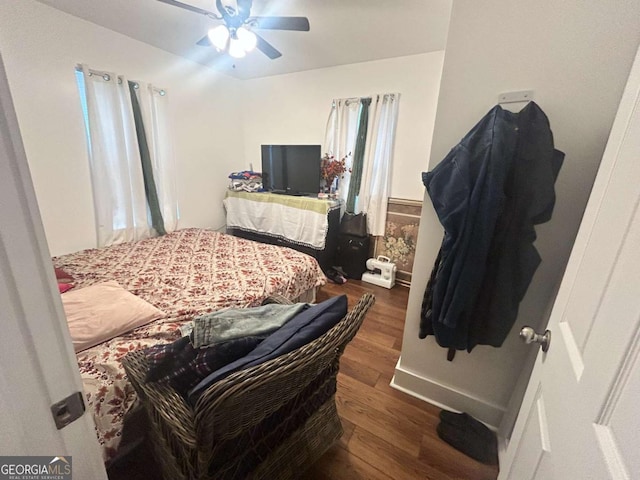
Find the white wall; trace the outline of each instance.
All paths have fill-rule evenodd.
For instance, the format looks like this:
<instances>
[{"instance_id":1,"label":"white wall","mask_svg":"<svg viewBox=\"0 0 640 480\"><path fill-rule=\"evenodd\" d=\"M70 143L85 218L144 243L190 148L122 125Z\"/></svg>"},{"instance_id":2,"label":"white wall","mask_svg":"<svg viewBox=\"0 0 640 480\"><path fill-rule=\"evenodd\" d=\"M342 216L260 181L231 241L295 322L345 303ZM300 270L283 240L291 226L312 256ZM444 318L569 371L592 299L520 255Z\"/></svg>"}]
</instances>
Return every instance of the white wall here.
<instances>
[{"instance_id":1,"label":"white wall","mask_svg":"<svg viewBox=\"0 0 640 480\"><path fill-rule=\"evenodd\" d=\"M76 63L86 63L94 68L125 74L128 78L148 81L168 91L173 128L181 227L194 226L219 228L225 224L222 202L229 172L242 166L243 161L238 155L241 136L241 113L237 103L240 82L184 59L31 0L0 1L0 50L3 56L44 225L52 254L56 255L96 246L93 205L83 122L74 73Z\"/></svg>"},{"instance_id":2,"label":"white wall","mask_svg":"<svg viewBox=\"0 0 640 480\"><path fill-rule=\"evenodd\" d=\"M460 351L453 362L447 362L445 350L437 346L433 338L419 340L417 335L422 297L442 236L442 229L426 195L423 210L406 321L402 355L396 371L395 381L398 386L450 407L465 410L494 425L498 424L510 399L529 348L518 342L517 333L524 323L543 329L546 309L565 266L640 37L640 2L581 0L527 2L523 0L455 0L453 7L429 166L424 163L424 170L433 168L468 131L496 102L498 93L526 89L535 90L535 100L549 116L557 147L567 154L556 185L557 201L551 222L538 227L537 247L543 259L520 309L516 326L501 349L479 346L470 354Z\"/></svg>"},{"instance_id":3,"label":"white wall","mask_svg":"<svg viewBox=\"0 0 640 480\"><path fill-rule=\"evenodd\" d=\"M420 178L420 172L426 162L430 147L444 51L321 69L243 81L244 99L244 148L247 165L252 162L256 170L260 169L260 144L323 144L327 119L333 98L364 96L376 93L401 92L392 177L391 197L422 200L423 188Z\"/></svg>"},{"instance_id":4,"label":"white wall","mask_svg":"<svg viewBox=\"0 0 640 480\"><path fill-rule=\"evenodd\" d=\"M0 3L0 49L4 59L44 225L52 254L58 255L96 246L93 203L83 122L74 74L76 63L86 63L93 68L125 74L128 78L148 81L168 91L173 124L181 227L194 226L218 228L224 225L224 213L221 202L227 183L227 172L250 167L260 168L260 145L264 143L323 143L331 99L396 91L401 93L391 193L394 197L422 200L423 190L419 174L430 150L437 97L444 53L438 52L243 81L223 76L199 65L31 0Z\"/></svg>"}]
</instances>

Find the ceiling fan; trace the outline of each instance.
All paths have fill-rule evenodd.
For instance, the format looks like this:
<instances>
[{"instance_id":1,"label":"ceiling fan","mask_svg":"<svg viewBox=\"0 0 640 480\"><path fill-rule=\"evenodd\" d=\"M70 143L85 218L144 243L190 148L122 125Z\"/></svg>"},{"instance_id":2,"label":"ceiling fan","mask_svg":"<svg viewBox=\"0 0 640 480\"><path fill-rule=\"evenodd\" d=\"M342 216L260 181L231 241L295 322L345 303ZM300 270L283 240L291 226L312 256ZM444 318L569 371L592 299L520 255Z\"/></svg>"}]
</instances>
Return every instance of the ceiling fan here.
<instances>
[{"instance_id":1,"label":"ceiling fan","mask_svg":"<svg viewBox=\"0 0 640 480\"><path fill-rule=\"evenodd\" d=\"M283 55L275 47L253 31L255 29L287 30L292 31L310 31L309 20L305 17L273 16L249 16L253 0L215 0L217 12L210 11L190 4L175 0L158 0L161 2L201 14L215 20L223 20L223 24L209 30L208 34L196 43L201 46L213 46L220 51L228 50L229 54L236 58L244 57L246 53L256 48L273 60Z\"/></svg>"}]
</instances>

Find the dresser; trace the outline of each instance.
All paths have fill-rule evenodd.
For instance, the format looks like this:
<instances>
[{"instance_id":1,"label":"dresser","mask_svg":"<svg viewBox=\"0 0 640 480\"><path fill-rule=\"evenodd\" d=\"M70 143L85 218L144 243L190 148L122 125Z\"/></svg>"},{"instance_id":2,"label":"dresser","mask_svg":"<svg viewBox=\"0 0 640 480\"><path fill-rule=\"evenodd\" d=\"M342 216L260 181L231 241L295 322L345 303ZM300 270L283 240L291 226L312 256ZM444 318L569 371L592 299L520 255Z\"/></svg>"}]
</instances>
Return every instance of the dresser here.
<instances>
[{"instance_id":1,"label":"dresser","mask_svg":"<svg viewBox=\"0 0 640 480\"><path fill-rule=\"evenodd\" d=\"M265 192L246 192L228 190L224 199L227 232L237 236L265 243L286 246L315 257L324 271L333 266L335 251L337 246L341 209L339 200L321 199L311 197L283 195Z\"/></svg>"}]
</instances>

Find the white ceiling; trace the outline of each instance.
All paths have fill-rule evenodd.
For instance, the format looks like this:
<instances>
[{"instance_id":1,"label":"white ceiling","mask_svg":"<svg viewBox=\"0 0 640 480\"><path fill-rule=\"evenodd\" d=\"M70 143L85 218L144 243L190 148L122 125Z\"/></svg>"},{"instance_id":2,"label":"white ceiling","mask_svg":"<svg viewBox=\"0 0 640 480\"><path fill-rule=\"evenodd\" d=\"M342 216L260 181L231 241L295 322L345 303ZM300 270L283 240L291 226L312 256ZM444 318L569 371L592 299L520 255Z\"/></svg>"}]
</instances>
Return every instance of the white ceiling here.
<instances>
[{"instance_id":1,"label":"white ceiling","mask_svg":"<svg viewBox=\"0 0 640 480\"><path fill-rule=\"evenodd\" d=\"M254 0L251 14L257 15L307 16L311 25L310 32L259 30L260 35L282 52L283 56L273 61L257 50L240 59L233 59L227 55L216 52L214 48L197 46L196 42L202 38L210 27L221 23L204 16L153 0L38 0L43 3L70 14L218 70L237 78L246 79L416 54L444 49L451 5L451 0ZM184 0L197 5L215 11L215 0Z\"/></svg>"}]
</instances>

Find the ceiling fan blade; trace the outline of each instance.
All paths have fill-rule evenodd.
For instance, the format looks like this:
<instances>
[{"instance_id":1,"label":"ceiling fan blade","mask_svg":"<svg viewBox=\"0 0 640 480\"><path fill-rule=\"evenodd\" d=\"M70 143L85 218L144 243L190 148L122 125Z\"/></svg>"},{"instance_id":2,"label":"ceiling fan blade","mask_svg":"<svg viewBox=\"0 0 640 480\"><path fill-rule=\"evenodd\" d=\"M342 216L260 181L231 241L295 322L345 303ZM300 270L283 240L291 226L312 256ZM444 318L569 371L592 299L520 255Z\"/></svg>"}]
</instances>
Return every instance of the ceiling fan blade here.
<instances>
[{"instance_id":1,"label":"ceiling fan blade","mask_svg":"<svg viewBox=\"0 0 640 480\"><path fill-rule=\"evenodd\" d=\"M256 17L251 17L249 20L252 24L255 23L255 28L264 29L286 30L299 31L309 31L310 27L309 20L305 17L293 17L271 16L258 16Z\"/></svg>"},{"instance_id":2,"label":"ceiling fan blade","mask_svg":"<svg viewBox=\"0 0 640 480\"><path fill-rule=\"evenodd\" d=\"M185 3L175 0L157 0L163 3L185 9L190 11L208 16L218 17L218 15L214 12L202 9L198 7Z\"/></svg>"},{"instance_id":3,"label":"ceiling fan blade","mask_svg":"<svg viewBox=\"0 0 640 480\"><path fill-rule=\"evenodd\" d=\"M208 47L212 46L212 44L208 36L209 35L206 35L196 43L198 44L196 45Z\"/></svg>"},{"instance_id":4,"label":"ceiling fan blade","mask_svg":"<svg viewBox=\"0 0 640 480\"><path fill-rule=\"evenodd\" d=\"M256 34L257 41L256 48L261 51L271 59L275 59L283 55L279 51L263 38Z\"/></svg>"}]
</instances>

